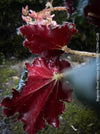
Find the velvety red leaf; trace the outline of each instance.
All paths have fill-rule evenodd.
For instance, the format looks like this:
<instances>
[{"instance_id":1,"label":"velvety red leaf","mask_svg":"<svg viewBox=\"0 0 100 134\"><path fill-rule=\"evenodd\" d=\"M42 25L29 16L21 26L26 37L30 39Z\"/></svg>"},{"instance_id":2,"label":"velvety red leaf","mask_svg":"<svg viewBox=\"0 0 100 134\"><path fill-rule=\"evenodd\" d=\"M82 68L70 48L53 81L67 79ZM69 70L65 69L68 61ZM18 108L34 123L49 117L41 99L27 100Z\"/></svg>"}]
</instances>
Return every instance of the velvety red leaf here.
<instances>
[{"instance_id":1,"label":"velvety red leaf","mask_svg":"<svg viewBox=\"0 0 100 134\"><path fill-rule=\"evenodd\" d=\"M59 108L58 110L59 106L61 110L61 114L62 112L63 114L65 107L63 102L62 105L59 105L60 102L57 97L58 88L58 84L56 84L53 90L48 99L44 108L45 108L45 116L44 116L47 122L53 126L54 127L58 127L59 125L58 114L58 112Z\"/></svg>"},{"instance_id":2,"label":"velvety red leaf","mask_svg":"<svg viewBox=\"0 0 100 134\"><path fill-rule=\"evenodd\" d=\"M65 109L65 105L63 101L71 102L71 88L63 81L55 79L53 79L55 74L62 72L62 70L66 68L70 68L70 63L66 62L68 61L58 60L59 61L42 58L38 58L36 59L35 59L31 66L27 63L26 62L26 66L28 71L28 77L26 81L24 87L23 85L20 91L13 89L12 90L12 98L8 97L4 99L3 100L1 104L5 107L4 108L3 113L8 117L13 115L18 112L19 112L19 117L17 118L24 122L24 130L28 132L29 134L33 134L42 129L45 128L45 123L46 121L50 124L55 127L58 127L59 125L58 115L63 113Z\"/></svg>"},{"instance_id":3,"label":"velvety red leaf","mask_svg":"<svg viewBox=\"0 0 100 134\"><path fill-rule=\"evenodd\" d=\"M54 57L58 59L64 52L60 50L46 50L42 52L41 55L42 57L49 58L54 58Z\"/></svg>"},{"instance_id":4,"label":"velvety red leaf","mask_svg":"<svg viewBox=\"0 0 100 134\"><path fill-rule=\"evenodd\" d=\"M71 95L71 89L70 85L69 85L66 83L62 81L60 81L59 84L60 91L59 89L58 94L58 99L61 100L68 102L71 102L71 98L72 100Z\"/></svg>"},{"instance_id":5,"label":"velvety red leaf","mask_svg":"<svg viewBox=\"0 0 100 134\"><path fill-rule=\"evenodd\" d=\"M26 40L24 42L25 47L28 47L32 53L38 54L42 54L40 53L47 50L52 50L54 49L61 50L63 46L64 46L69 43L71 38L72 38L73 34L77 32L77 31L74 24L70 23L65 23L64 25L55 27L56 28L52 28L52 26L50 25L27 25L20 27L20 30L23 36L26 36Z\"/></svg>"}]
</instances>

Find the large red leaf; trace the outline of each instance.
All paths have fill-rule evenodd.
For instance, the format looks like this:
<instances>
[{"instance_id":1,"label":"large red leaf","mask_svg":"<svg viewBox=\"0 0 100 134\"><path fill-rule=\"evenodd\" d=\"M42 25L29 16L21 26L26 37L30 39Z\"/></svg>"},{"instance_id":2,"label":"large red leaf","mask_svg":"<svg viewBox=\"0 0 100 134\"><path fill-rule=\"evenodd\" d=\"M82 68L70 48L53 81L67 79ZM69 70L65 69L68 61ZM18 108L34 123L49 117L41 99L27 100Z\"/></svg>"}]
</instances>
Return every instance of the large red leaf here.
<instances>
[{"instance_id":1,"label":"large red leaf","mask_svg":"<svg viewBox=\"0 0 100 134\"><path fill-rule=\"evenodd\" d=\"M26 36L26 40L24 42L25 47L28 47L32 53L38 54L42 54L40 53L47 50L58 49L56 50L61 50L63 46L64 46L69 43L71 38L72 38L73 34L77 32L77 31L74 24L70 23L65 23L64 25L55 27L56 28L52 28L52 26L50 25L27 25L20 27L20 30L23 36Z\"/></svg>"},{"instance_id":2,"label":"large red leaf","mask_svg":"<svg viewBox=\"0 0 100 134\"><path fill-rule=\"evenodd\" d=\"M58 115L63 113L65 109L65 106L63 102L64 101L70 102L71 100L71 88L65 82L60 80L54 79L55 74L62 72L65 68L70 68L70 63L66 62L68 61L58 60L59 61L53 60L53 61L48 59L48 60L44 58L37 58L33 63L31 66L27 63L26 65L28 72L28 77L26 81L24 86L22 87L20 91L16 91L15 89L12 89L12 97L10 98L8 97L4 99L3 100L1 104L5 107L3 111L4 114L8 117L13 115L18 112L19 112L19 117L17 118L24 122L24 130L28 132L29 134L33 134L42 129L45 127L45 123L46 121L50 124L55 127L58 127L59 125Z\"/></svg>"}]
</instances>

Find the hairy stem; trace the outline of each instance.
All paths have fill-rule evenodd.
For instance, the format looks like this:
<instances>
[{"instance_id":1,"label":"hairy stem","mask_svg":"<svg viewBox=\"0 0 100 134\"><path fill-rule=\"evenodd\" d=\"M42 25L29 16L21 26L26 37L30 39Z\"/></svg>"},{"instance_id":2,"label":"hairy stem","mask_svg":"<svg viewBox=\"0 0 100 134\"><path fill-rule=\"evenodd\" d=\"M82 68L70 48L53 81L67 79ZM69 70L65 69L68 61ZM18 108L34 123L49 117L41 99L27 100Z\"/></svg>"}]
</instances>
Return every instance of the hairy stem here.
<instances>
[{"instance_id":1,"label":"hairy stem","mask_svg":"<svg viewBox=\"0 0 100 134\"><path fill-rule=\"evenodd\" d=\"M95 57L100 57L100 53L96 53L86 52L82 51L72 50L66 46L65 46L61 49L64 51L66 52L64 53L69 53L82 56Z\"/></svg>"},{"instance_id":2,"label":"hairy stem","mask_svg":"<svg viewBox=\"0 0 100 134\"><path fill-rule=\"evenodd\" d=\"M52 7L54 8L45 9L37 13L38 14L44 14L45 12L58 11L66 11L66 7Z\"/></svg>"}]
</instances>

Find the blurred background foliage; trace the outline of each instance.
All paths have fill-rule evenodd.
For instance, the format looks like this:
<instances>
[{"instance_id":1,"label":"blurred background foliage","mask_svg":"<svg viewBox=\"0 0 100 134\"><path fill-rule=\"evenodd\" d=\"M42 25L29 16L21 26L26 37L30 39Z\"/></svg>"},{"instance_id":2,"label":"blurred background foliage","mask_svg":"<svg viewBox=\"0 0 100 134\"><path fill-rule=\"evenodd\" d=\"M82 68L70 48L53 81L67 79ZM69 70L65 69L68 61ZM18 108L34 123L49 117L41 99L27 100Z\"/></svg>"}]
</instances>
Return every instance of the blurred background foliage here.
<instances>
[{"instance_id":1,"label":"blurred background foliage","mask_svg":"<svg viewBox=\"0 0 100 134\"><path fill-rule=\"evenodd\" d=\"M31 55L28 49L23 47L23 45L24 37L22 37L19 35L17 35L17 28L26 23L22 20L21 14L22 16L22 7L24 7L27 5L30 7L28 8L37 11L39 11L43 9L47 0L4 0L0 0L0 62L3 62L4 64L4 59L9 57L14 56L17 58L25 58ZM93 26L88 23L86 19L82 14L82 16L74 15L74 18L72 19L67 19L67 13L62 11L60 12L56 11L58 12L55 12L56 15L55 20L57 20L57 22L61 24L65 21L69 21L70 22L74 21L79 32L73 37L69 45L72 49L74 49L86 51L93 51L95 52L96 37L95 33L96 27ZM63 0L54 0L53 5L54 6L59 6L64 5L64 4Z\"/></svg>"}]
</instances>

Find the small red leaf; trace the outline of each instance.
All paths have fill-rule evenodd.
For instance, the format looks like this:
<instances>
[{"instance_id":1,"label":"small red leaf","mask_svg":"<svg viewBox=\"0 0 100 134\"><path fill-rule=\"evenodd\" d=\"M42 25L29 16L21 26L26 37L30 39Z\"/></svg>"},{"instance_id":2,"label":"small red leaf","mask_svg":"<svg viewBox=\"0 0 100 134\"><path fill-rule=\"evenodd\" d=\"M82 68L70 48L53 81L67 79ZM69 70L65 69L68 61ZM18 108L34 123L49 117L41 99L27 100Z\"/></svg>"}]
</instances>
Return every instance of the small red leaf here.
<instances>
[{"instance_id":1,"label":"small red leaf","mask_svg":"<svg viewBox=\"0 0 100 134\"><path fill-rule=\"evenodd\" d=\"M73 0L65 0L65 5L69 14L72 15L72 14L75 10L73 2L75 1Z\"/></svg>"},{"instance_id":2,"label":"small red leaf","mask_svg":"<svg viewBox=\"0 0 100 134\"><path fill-rule=\"evenodd\" d=\"M65 23L64 25L55 27L56 28L52 28L52 26L50 25L46 26L48 25L27 25L20 27L20 30L23 36L25 35L26 36L26 40L24 42L25 47L28 47L32 53L38 54L42 54L40 53L47 50L52 50L54 49L61 50L63 46L64 46L70 42L70 40L75 32L76 34L77 32L77 31L74 24L70 23Z\"/></svg>"},{"instance_id":3,"label":"small red leaf","mask_svg":"<svg viewBox=\"0 0 100 134\"><path fill-rule=\"evenodd\" d=\"M54 74L56 74L62 72L63 69L71 67L70 66L70 65L67 61L59 60L58 61L58 62L48 59L48 60L44 58L36 58L31 66L27 63L26 65L28 72L28 77L26 81L24 86L22 87L20 91L15 91L17 90L13 89L11 98L7 97L8 98L3 99L2 104L5 108L4 107L3 113L8 116L8 117L13 115L18 112L19 112L19 117L17 118L24 122L24 130L28 132L29 134L33 134L42 129L45 128L45 123L46 121L50 124L55 127L58 127L59 125L58 115L63 113L65 109L65 106L63 102L64 101L70 102L71 100L71 89L65 82L60 80L58 81L54 79L53 80Z\"/></svg>"}]
</instances>

